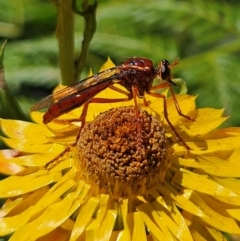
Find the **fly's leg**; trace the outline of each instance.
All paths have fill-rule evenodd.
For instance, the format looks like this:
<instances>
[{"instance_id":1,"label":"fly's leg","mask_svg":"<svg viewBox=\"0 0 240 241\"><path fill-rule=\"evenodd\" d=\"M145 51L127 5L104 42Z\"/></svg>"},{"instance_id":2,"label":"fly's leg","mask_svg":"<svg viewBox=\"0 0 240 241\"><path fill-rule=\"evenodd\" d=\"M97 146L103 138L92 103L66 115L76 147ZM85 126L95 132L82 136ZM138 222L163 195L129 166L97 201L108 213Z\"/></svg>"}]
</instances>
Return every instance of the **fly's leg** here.
<instances>
[{"instance_id":1,"label":"fly's leg","mask_svg":"<svg viewBox=\"0 0 240 241\"><path fill-rule=\"evenodd\" d=\"M160 93L150 92L150 91L146 93L148 94L155 97L160 98L164 99L163 100L164 108L164 116L168 124L178 139L180 140L187 151L191 150L191 149L185 142L178 133L173 125L170 121L168 117L167 105L166 96Z\"/></svg>"},{"instance_id":2,"label":"fly's leg","mask_svg":"<svg viewBox=\"0 0 240 241\"><path fill-rule=\"evenodd\" d=\"M94 98L90 99L84 104L82 112L80 118L77 120L81 122L81 125L76 138L74 142L71 146L67 147L56 157L52 160L46 165L46 169L50 169L52 166L56 165L59 159L63 157L66 153L70 151L72 146L73 147L76 146L80 137L82 131L86 121L87 112L89 104L92 103L113 103L127 101L131 100L132 98L129 93L129 97L125 98L117 99L112 99L98 98Z\"/></svg>"},{"instance_id":3,"label":"fly's leg","mask_svg":"<svg viewBox=\"0 0 240 241\"><path fill-rule=\"evenodd\" d=\"M140 155L141 151L142 147L143 147L143 143L141 142L143 142L142 129L142 121L140 117L140 114L137 101L138 91L138 90L137 86L134 86L133 84L132 88L132 92L134 103L135 114L137 122L137 151Z\"/></svg>"},{"instance_id":4,"label":"fly's leg","mask_svg":"<svg viewBox=\"0 0 240 241\"><path fill-rule=\"evenodd\" d=\"M132 99L131 94L130 93L123 90L113 85L109 86L109 88L126 96L130 99Z\"/></svg>"},{"instance_id":5,"label":"fly's leg","mask_svg":"<svg viewBox=\"0 0 240 241\"><path fill-rule=\"evenodd\" d=\"M142 121L140 118L140 114L137 101L138 91L138 87L134 85L132 87L132 96L127 92L123 90L118 88L115 86L108 87L118 92L128 96L129 100L133 98L134 102L134 106L136 119L137 121L137 151L140 155L141 148L142 150L143 145L142 140L143 142L142 129ZM149 105L148 104L147 101L144 96L143 99L145 106Z\"/></svg>"},{"instance_id":6,"label":"fly's leg","mask_svg":"<svg viewBox=\"0 0 240 241\"><path fill-rule=\"evenodd\" d=\"M74 122L80 122L80 119L78 118L74 118L76 119L53 119L52 122L59 124L70 124Z\"/></svg>"},{"instance_id":7,"label":"fly's leg","mask_svg":"<svg viewBox=\"0 0 240 241\"><path fill-rule=\"evenodd\" d=\"M169 83L165 82L163 83L162 83L158 85L152 87L151 90L156 90L164 88L169 88L171 93L171 95L173 99L174 104L179 115L180 116L192 121L195 121L195 119L193 119L193 118L182 113L182 112L179 105L174 92L171 85ZM148 94L153 96L155 95L151 95L156 93L152 92L150 92L151 94L148 93ZM159 97L162 98L164 97Z\"/></svg>"},{"instance_id":8,"label":"fly's leg","mask_svg":"<svg viewBox=\"0 0 240 241\"><path fill-rule=\"evenodd\" d=\"M178 103L175 95L171 85L169 85L169 87L171 94L172 97L177 111L179 115L191 121L195 121L195 119L193 119L193 118L182 113L182 112Z\"/></svg>"},{"instance_id":9,"label":"fly's leg","mask_svg":"<svg viewBox=\"0 0 240 241\"><path fill-rule=\"evenodd\" d=\"M54 122L58 124L69 124L75 122L81 122L81 116L80 118L70 119L53 119L52 122ZM107 87L109 88L126 96L127 96L127 99L123 98L125 99L120 99L120 101L124 101L132 99L132 98L130 93L123 90L117 87L112 85L112 86ZM92 99L91 98L89 103L94 103L92 102L99 103L95 101L94 100L94 99ZM95 100L97 99L95 97L95 99ZM116 101L115 101L113 102L118 102ZM87 104L86 101L85 104ZM84 110L83 111L84 113Z\"/></svg>"},{"instance_id":10,"label":"fly's leg","mask_svg":"<svg viewBox=\"0 0 240 241\"><path fill-rule=\"evenodd\" d=\"M81 123L81 125L74 143L70 146L66 147L60 154L48 163L47 162L46 169L51 169L51 167L57 164L58 160L64 156L65 154L71 150L71 146L76 146L76 145L78 141L82 130L84 126L85 125L87 112L90 101L90 100L84 104L82 112L80 118L75 120L82 122ZM67 123L67 122L68 120L67 119L66 122L61 122L61 124ZM73 120L69 120L68 124Z\"/></svg>"}]
</instances>

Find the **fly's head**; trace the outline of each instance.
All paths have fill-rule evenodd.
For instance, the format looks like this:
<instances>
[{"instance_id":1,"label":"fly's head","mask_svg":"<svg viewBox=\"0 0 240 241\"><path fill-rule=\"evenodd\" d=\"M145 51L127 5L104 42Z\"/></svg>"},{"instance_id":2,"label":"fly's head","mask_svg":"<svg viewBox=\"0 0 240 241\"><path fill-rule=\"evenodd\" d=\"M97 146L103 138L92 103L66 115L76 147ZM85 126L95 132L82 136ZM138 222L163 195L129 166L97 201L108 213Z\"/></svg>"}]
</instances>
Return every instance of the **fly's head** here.
<instances>
[{"instance_id":1,"label":"fly's head","mask_svg":"<svg viewBox=\"0 0 240 241\"><path fill-rule=\"evenodd\" d=\"M178 64L178 60L177 60L171 65L168 60L164 59L163 59L156 68L155 70L158 78L161 80L165 81L171 84L172 85L177 86L172 80L171 69L174 65Z\"/></svg>"}]
</instances>

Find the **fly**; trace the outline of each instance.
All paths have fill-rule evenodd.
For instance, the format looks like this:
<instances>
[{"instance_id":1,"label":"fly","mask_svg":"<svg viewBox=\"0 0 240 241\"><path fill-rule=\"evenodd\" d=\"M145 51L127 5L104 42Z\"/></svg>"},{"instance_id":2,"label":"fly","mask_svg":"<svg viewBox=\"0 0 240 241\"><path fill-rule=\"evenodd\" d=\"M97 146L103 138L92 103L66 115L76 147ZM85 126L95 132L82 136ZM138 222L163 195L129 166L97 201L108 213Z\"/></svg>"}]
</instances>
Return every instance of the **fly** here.
<instances>
[{"instance_id":1,"label":"fly","mask_svg":"<svg viewBox=\"0 0 240 241\"><path fill-rule=\"evenodd\" d=\"M163 60L155 67L153 66L153 62L147 58L137 57L128 58L123 64L101 72L72 85L44 98L35 104L30 110L33 111L39 110L45 108L49 108L43 117L43 123L47 124L63 114L83 105L83 110L79 119L81 122L81 126L75 144L77 143L81 132L84 126L88 107L90 103L111 103L134 100L134 103L136 115L136 120L139 120L139 112L138 108L137 97L143 98L145 105L148 105L145 96L146 94L163 99L164 111L164 116L167 122L176 136L182 143L186 150L190 150L191 149L185 142L178 133L171 122L168 117L167 104L166 96L160 93L153 92L156 90L164 88L169 88L177 111L179 115L189 120L194 121L191 117L183 114L179 106L172 87L177 85L172 80L171 71L171 67L179 63L177 59L171 66L167 60ZM95 96L106 88L110 88L125 95L125 98L99 98ZM160 84L153 86L153 82L155 78L162 80ZM139 121L138 128L138 137L141 138L141 124ZM118 84L124 87L126 91L122 90L113 84ZM137 148L141 148L141 141L140 143Z\"/></svg>"}]
</instances>

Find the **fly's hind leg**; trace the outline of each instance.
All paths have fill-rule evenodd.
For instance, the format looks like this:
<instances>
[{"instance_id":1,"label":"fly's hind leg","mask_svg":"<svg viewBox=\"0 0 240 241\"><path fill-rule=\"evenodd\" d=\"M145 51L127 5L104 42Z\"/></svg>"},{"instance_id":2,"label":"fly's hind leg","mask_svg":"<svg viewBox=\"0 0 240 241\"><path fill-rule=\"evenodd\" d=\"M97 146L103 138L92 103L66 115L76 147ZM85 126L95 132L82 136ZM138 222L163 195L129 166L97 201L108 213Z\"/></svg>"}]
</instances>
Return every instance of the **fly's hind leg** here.
<instances>
[{"instance_id":1,"label":"fly's hind leg","mask_svg":"<svg viewBox=\"0 0 240 241\"><path fill-rule=\"evenodd\" d=\"M84 104L83 109L81 115L79 119L72 119L68 121L67 119L66 122L58 122L56 123L65 124L73 122L73 120L80 122L81 122L81 124L80 128L78 132L78 134L74 142L74 143L67 147L57 156L46 165L46 169L50 169L58 163L59 159L60 159L67 153L71 150L71 147L76 146L79 139L81 133L86 121L86 117L88 108L90 101L88 101Z\"/></svg>"},{"instance_id":2,"label":"fly's hind leg","mask_svg":"<svg viewBox=\"0 0 240 241\"><path fill-rule=\"evenodd\" d=\"M116 99L98 98L94 98L90 99L84 104L82 112L80 118L75 120L82 122L81 123L81 125L75 140L74 143L67 147L56 157L52 160L46 165L46 169L51 169L51 167L57 164L59 159L63 157L65 154L71 150L71 147L73 147L77 145L79 139L86 122L86 118L89 104L92 103L113 103L127 101L131 100L131 96L130 95L126 98Z\"/></svg>"}]
</instances>

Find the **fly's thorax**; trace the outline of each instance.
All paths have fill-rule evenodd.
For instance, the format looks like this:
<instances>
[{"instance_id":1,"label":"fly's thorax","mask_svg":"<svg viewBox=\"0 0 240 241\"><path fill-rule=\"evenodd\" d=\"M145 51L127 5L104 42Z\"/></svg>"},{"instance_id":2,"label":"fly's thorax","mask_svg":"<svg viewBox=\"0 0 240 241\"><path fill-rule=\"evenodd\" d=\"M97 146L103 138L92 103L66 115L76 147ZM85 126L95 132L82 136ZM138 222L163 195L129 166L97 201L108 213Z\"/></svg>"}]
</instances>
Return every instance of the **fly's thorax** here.
<instances>
[{"instance_id":1,"label":"fly's thorax","mask_svg":"<svg viewBox=\"0 0 240 241\"><path fill-rule=\"evenodd\" d=\"M120 84L126 88L129 92L132 92L132 86L133 86L137 87L139 95L139 97L143 97L145 92L150 90L154 79L156 75L155 69L151 60L143 58L130 58L123 64L119 67L121 75L121 79Z\"/></svg>"}]
</instances>

